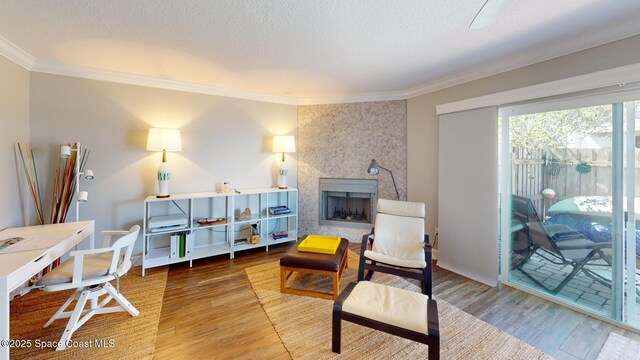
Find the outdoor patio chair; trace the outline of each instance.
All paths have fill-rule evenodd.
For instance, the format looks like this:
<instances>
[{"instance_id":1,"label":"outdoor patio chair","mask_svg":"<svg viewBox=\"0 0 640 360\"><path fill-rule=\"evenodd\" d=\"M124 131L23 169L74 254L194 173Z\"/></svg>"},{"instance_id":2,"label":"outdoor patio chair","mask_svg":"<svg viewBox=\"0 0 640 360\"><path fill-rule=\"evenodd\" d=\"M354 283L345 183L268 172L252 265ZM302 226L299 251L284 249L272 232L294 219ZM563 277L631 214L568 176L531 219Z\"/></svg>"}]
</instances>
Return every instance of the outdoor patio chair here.
<instances>
[{"instance_id":1,"label":"outdoor patio chair","mask_svg":"<svg viewBox=\"0 0 640 360\"><path fill-rule=\"evenodd\" d=\"M382 272L404 277L420 280L422 285L422 293L431 297L432 288L431 249L428 236L424 231L425 204L423 203L379 199L377 203L377 211L375 225L370 234L363 235L362 241L358 274L358 281L370 280L375 271ZM367 249L371 243L371 250Z\"/></svg>"},{"instance_id":2,"label":"outdoor patio chair","mask_svg":"<svg viewBox=\"0 0 640 360\"><path fill-rule=\"evenodd\" d=\"M592 263L596 260L603 260L611 267L611 260L607 249L611 249L611 242L604 242L596 243L588 239L582 234L562 225L544 226L533 204L529 198L516 195L512 195L512 241L516 244L520 244L517 250L522 257L521 261L514 266L521 272L535 283L552 294L557 294L577 274L581 271L588 276L593 276L584 268L588 263ZM572 270L556 287L548 287L526 271L523 267L536 252L540 257L557 265L572 265ZM526 246L521 245L526 242Z\"/></svg>"}]
</instances>

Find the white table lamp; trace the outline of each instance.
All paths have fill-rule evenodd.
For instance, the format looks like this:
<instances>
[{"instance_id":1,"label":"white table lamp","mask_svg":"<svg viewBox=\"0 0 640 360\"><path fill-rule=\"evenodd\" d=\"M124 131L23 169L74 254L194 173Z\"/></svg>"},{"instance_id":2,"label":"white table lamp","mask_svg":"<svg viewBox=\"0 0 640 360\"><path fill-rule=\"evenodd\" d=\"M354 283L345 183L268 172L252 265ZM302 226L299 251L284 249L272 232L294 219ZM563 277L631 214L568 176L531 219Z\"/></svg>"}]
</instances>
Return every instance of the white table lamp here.
<instances>
[{"instance_id":1,"label":"white table lamp","mask_svg":"<svg viewBox=\"0 0 640 360\"><path fill-rule=\"evenodd\" d=\"M182 151L180 131L176 129L154 128L150 128L148 133L147 150L150 151L163 151L162 161L157 172L157 176L159 187L159 191L156 196L159 198L165 198L169 197L169 189L170 171L166 161L166 151Z\"/></svg>"},{"instance_id":2,"label":"white table lamp","mask_svg":"<svg viewBox=\"0 0 640 360\"><path fill-rule=\"evenodd\" d=\"M286 189L287 187L286 177L288 172L285 161L285 153L295 153L295 141L294 136L288 135L286 136L274 136L273 141L273 153L282 153L282 160L280 164L278 179L278 188L282 189Z\"/></svg>"}]
</instances>

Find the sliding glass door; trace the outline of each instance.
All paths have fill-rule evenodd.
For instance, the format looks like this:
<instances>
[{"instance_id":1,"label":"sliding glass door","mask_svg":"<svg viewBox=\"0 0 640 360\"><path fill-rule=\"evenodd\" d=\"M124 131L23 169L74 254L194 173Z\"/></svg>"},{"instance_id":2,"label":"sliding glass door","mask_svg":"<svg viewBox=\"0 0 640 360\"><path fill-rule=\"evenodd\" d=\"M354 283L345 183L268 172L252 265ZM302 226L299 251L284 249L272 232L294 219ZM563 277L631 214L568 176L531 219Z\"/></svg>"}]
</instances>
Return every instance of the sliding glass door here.
<instances>
[{"instance_id":1,"label":"sliding glass door","mask_svg":"<svg viewBox=\"0 0 640 360\"><path fill-rule=\"evenodd\" d=\"M622 204L618 207L619 217L622 217L620 226L624 228L623 241L620 247L619 259L617 260L621 265L618 269L616 281L618 285L621 302L620 314L616 314L626 323L640 329L640 318L639 314L640 308L637 304L640 300L640 227L637 222L640 218L637 213L640 209L640 180L639 182L640 172L640 101L629 101L618 105L624 119L623 130L623 165L624 169L623 182L623 195Z\"/></svg>"},{"instance_id":2,"label":"sliding glass door","mask_svg":"<svg viewBox=\"0 0 640 360\"><path fill-rule=\"evenodd\" d=\"M640 252L640 225L636 226L636 211L640 211L640 185L636 180L640 166L640 159L636 145L636 120L639 114L636 102L615 102L604 104L595 100L592 105L580 98L578 107L575 101L558 101L502 109L502 204L502 280L572 305L601 316L638 327L639 295L635 277L640 263L637 256Z\"/></svg>"}]
</instances>

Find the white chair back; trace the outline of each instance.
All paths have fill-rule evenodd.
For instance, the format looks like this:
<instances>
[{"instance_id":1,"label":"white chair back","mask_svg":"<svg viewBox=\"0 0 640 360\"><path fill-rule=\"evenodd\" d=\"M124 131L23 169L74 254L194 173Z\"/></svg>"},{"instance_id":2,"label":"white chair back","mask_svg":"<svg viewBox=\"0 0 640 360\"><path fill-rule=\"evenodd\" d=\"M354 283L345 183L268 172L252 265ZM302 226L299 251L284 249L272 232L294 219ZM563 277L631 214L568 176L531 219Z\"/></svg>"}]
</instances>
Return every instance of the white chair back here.
<instances>
[{"instance_id":1,"label":"white chair back","mask_svg":"<svg viewBox=\"0 0 640 360\"><path fill-rule=\"evenodd\" d=\"M378 199L377 206L377 212L392 215L408 217L412 217L424 219L426 212L426 207L424 203L418 202L398 201L394 200L382 199Z\"/></svg>"},{"instance_id":2,"label":"white chair back","mask_svg":"<svg viewBox=\"0 0 640 360\"><path fill-rule=\"evenodd\" d=\"M127 234L122 236L115 241L111 246L114 249L108 274L116 273L120 276L126 274L132 265L131 258L135 242L136 242L140 229L140 225L134 225L129 230Z\"/></svg>"},{"instance_id":3,"label":"white chair back","mask_svg":"<svg viewBox=\"0 0 640 360\"><path fill-rule=\"evenodd\" d=\"M394 258L410 260L420 260L424 261L424 227L425 203L397 201L384 199L379 199L377 205L377 212L374 230L375 230L375 240L373 244L372 251L386 255Z\"/></svg>"}]
</instances>

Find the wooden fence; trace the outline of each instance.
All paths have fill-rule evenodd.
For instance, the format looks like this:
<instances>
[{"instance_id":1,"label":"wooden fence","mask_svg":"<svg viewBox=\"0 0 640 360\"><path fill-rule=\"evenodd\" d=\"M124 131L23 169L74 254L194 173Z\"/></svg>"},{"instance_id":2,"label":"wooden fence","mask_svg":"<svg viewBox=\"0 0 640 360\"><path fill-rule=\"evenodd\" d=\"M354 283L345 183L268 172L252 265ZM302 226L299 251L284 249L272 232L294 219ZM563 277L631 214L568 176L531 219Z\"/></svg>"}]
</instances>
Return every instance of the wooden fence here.
<instances>
[{"instance_id":1,"label":"wooden fence","mask_svg":"<svg viewBox=\"0 0 640 360\"><path fill-rule=\"evenodd\" d=\"M571 149L567 148L541 149L512 148L512 193L531 198L539 213L543 214L543 204L548 207L560 200L576 196L605 195L611 195L612 187L612 156L611 149ZM640 149L635 150L636 177L635 186L636 196L640 196ZM541 193L544 188L552 188L556 193L556 197L544 203Z\"/></svg>"}]
</instances>

